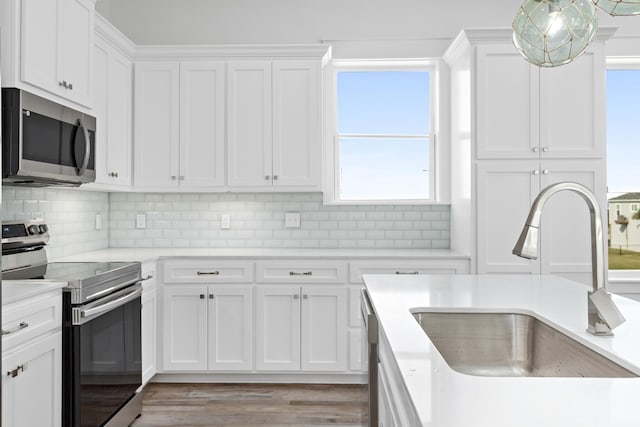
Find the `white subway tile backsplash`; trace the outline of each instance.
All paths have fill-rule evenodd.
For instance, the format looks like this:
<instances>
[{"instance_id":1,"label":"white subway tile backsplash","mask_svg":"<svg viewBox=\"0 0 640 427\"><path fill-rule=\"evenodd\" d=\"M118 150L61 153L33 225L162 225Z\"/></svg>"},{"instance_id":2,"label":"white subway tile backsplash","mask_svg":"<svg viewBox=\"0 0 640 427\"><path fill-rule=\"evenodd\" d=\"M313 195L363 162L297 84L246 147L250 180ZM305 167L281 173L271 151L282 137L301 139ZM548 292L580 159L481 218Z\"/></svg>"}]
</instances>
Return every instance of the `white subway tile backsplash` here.
<instances>
[{"instance_id":1,"label":"white subway tile backsplash","mask_svg":"<svg viewBox=\"0 0 640 427\"><path fill-rule=\"evenodd\" d=\"M450 209L446 205L323 205L321 193L106 193L60 189L36 189L3 187L2 220L42 218L50 224L52 237L49 249L50 257L59 257L107 247L176 247L359 248L449 248ZM286 229L284 225L284 211L301 212L301 229ZM146 229L135 229L135 214L146 214ZM220 230L221 214L229 214L231 218L231 230ZM103 229L95 231L95 213L101 213L103 220Z\"/></svg>"}]
</instances>

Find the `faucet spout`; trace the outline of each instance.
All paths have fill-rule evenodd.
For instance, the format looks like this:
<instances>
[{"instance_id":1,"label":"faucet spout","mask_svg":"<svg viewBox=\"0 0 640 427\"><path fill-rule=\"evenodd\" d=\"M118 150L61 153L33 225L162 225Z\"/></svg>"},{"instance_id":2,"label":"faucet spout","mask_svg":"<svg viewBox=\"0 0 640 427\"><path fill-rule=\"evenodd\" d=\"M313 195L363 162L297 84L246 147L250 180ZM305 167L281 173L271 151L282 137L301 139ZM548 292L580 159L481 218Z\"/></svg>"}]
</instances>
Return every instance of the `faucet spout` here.
<instances>
[{"instance_id":1,"label":"faucet spout","mask_svg":"<svg viewBox=\"0 0 640 427\"><path fill-rule=\"evenodd\" d=\"M590 217L592 272L592 281L593 291L589 292L588 305L588 331L597 335L612 335L611 330L626 321L614 304L606 290L606 271L604 265L604 256L605 250L601 212L597 199L593 193L584 185L573 182L561 182L549 186L542 190L533 202L524 227L513 250L513 254L527 259L537 259L539 252L539 231L542 212L548 200L555 194L562 191L571 191L577 193L588 205Z\"/></svg>"}]
</instances>

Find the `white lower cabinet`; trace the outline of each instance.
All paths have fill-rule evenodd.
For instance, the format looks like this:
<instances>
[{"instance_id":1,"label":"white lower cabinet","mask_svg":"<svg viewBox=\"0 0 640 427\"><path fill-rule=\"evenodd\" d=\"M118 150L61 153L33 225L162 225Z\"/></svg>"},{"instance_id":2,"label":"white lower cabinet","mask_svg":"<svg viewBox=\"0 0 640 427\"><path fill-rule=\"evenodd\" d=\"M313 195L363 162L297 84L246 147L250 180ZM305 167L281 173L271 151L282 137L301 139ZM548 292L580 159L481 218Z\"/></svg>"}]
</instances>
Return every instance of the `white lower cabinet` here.
<instances>
[{"instance_id":1,"label":"white lower cabinet","mask_svg":"<svg viewBox=\"0 0 640 427\"><path fill-rule=\"evenodd\" d=\"M18 427L61 427L62 387L62 318L61 314L62 302L60 290L28 298L2 306L2 384L2 426Z\"/></svg>"},{"instance_id":2,"label":"white lower cabinet","mask_svg":"<svg viewBox=\"0 0 640 427\"><path fill-rule=\"evenodd\" d=\"M244 370L252 368L252 359L253 324L252 317L253 303L252 298L253 290L252 286L196 285L165 285L163 291L164 334L163 351L163 366L165 371Z\"/></svg>"},{"instance_id":3,"label":"white lower cabinet","mask_svg":"<svg viewBox=\"0 0 640 427\"><path fill-rule=\"evenodd\" d=\"M59 330L54 334L34 341L30 344L6 355L2 359L3 376L2 385L2 426L39 427L55 427L61 425L61 368L62 334Z\"/></svg>"},{"instance_id":4,"label":"white lower cabinet","mask_svg":"<svg viewBox=\"0 0 640 427\"><path fill-rule=\"evenodd\" d=\"M347 318L347 289L339 286L258 286L256 292L256 326L256 369L260 371L293 371L297 370L317 372L322 371L338 372L346 370Z\"/></svg>"},{"instance_id":5,"label":"white lower cabinet","mask_svg":"<svg viewBox=\"0 0 640 427\"><path fill-rule=\"evenodd\" d=\"M157 368L157 307L157 287L154 270L147 270L143 264L142 271L143 281L142 308L141 314L142 340L142 382L143 386L156 374Z\"/></svg>"}]
</instances>

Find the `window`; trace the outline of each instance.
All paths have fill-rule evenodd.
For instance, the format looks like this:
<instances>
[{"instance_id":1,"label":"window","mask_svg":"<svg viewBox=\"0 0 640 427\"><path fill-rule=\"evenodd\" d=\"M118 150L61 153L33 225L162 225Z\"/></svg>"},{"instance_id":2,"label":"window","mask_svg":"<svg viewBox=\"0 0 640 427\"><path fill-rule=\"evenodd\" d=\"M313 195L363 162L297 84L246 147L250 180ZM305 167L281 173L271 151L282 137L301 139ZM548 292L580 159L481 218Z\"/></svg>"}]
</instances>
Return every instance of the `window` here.
<instances>
[{"instance_id":1,"label":"window","mask_svg":"<svg viewBox=\"0 0 640 427\"><path fill-rule=\"evenodd\" d=\"M432 124L433 108L434 67L425 62L397 61L362 61L355 63L337 63L335 67L335 101L336 113L334 147L335 169L334 200L343 202L392 201L429 201L434 199L435 182L433 128Z\"/></svg>"},{"instance_id":2,"label":"window","mask_svg":"<svg viewBox=\"0 0 640 427\"><path fill-rule=\"evenodd\" d=\"M607 178L609 221L608 227L609 241L609 270L640 270L640 216L637 209L640 204L640 167L638 161L640 157L640 99L640 66L636 65L635 68L611 69L607 70Z\"/></svg>"}]
</instances>

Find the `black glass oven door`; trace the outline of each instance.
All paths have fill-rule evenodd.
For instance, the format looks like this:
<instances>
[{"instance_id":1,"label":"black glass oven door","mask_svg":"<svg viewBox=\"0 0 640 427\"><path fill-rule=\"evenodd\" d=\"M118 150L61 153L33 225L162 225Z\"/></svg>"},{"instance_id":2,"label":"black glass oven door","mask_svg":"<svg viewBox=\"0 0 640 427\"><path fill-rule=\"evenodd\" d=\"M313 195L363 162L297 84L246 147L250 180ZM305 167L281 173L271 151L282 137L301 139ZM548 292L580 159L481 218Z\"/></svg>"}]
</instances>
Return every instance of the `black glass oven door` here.
<instances>
[{"instance_id":1,"label":"black glass oven door","mask_svg":"<svg viewBox=\"0 0 640 427\"><path fill-rule=\"evenodd\" d=\"M80 308L74 308L76 323L80 320L82 324L73 326L74 376L73 426L85 427L102 425L130 399L141 385L142 376L141 353L141 288L139 284L119 291L120 296L112 299L101 305L96 302L90 309L86 305ZM105 306L108 311L100 312ZM77 313L89 313L84 316Z\"/></svg>"}]
</instances>

